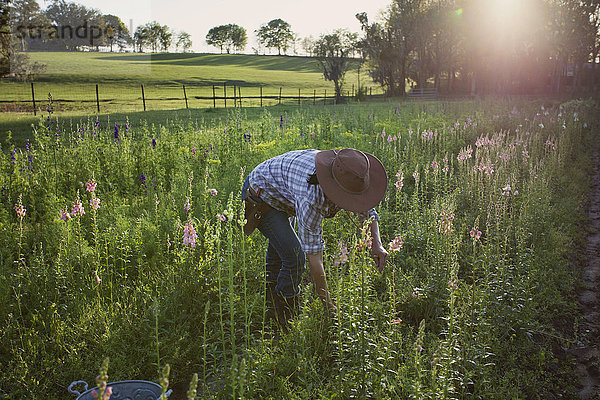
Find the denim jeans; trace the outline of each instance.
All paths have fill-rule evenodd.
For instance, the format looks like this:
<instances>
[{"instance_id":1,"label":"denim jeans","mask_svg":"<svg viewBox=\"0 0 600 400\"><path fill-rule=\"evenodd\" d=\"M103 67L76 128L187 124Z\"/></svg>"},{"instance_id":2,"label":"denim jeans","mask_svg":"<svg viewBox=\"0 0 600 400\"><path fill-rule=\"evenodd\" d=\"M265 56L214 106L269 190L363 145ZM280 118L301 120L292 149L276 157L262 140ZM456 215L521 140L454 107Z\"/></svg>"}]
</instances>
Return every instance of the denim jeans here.
<instances>
[{"instance_id":1,"label":"denim jeans","mask_svg":"<svg viewBox=\"0 0 600 400\"><path fill-rule=\"evenodd\" d=\"M275 291L285 298L296 297L299 293L299 286L304 269L305 261L305 255L302 249L300 241L292 226L292 222L294 218L290 218L286 213L275 209L270 209L262 218L261 222L257 228L268 240L268 245L266 257L266 281L269 283L276 283ZM247 177L242 188L242 198L246 197L249 185ZM262 201L260 198L252 197L256 201Z\"/></svg>"}]
</instances>

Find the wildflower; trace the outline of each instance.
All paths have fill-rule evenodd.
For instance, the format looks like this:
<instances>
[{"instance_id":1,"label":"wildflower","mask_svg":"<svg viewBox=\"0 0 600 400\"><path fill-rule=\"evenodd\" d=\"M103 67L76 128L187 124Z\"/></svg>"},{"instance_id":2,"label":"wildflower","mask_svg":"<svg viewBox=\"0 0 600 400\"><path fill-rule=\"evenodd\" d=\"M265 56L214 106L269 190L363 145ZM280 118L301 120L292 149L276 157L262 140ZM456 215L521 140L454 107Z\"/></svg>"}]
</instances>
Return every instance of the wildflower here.
<instances>
[{"instance_id":1,"label":"wildflower","mask_svg":"<svg viewBox=\"0 0 600 400\"><path fill-rule=\"evenodd\" d=\"M455 282L449 281L448 284L450 290L456 290L458 287Z\"/></svg>"},{"instance_id":2,"label":"wildflower","mask_svg":"<svg viewBox=\"0 0 600 400\"><path fill-rule=\"evenodd\" d=\"M119 139L119 128L117 124L115 124L114 127L114 137L115 141L118 141Z\"/></svg>"},{"instance_id":3,"label":"wildflower","mask_svg":"<svg viewBox=\"0 0 600 400\"><path fill-rule=\"evenodd\" d=\"M155 138L153 138L151 144L152 144L152 148L155 149L157 143Z\"/></svg>"},{"instance_id":4,"label":"wildflower","mask_svg":"<svg viewBox=\"0 0 600 400\"><path fill-rule=\"evenodd\" d=\"M26 213L26 209L23 205L22 202L22 198L20 194L17 205L15 203L14 209L18 217L22 218L24 217Z\"/></svg>"},{"instance_id":5,"label":"wildflower","mask_svg":"<svg viewBox=\"0 0 600 400\"><path fill-rule=\"evenodd\" d=\"M383 129L381 135L382 138L385 138L386 134L385 129Z\"/></svg>"},{"instance_id":6,"label":"wildflower","mask_svg":"<svg viewBox=\"0 0 600 400\"><path fill-rule=\"evenodd\" d=\"M387 139L388 143L391 143L393 140L394 139L390 136L389 135Z\"/></svg>"},{"instance_id":7,"label":"wildflower","mask_svg":"<svg viewBox=\"0 0 600 400\"><path fill-rule=\"evenodd\" d=\"M75 202L73 203L73 207L71 211L71 214L76 217L79 217L85 214L85 211L82 205L81 201L79 197L79 191L77 191L77 198Z\"/></svg>"},{"instance_id":8,"label":"wildflower","mask_svg":"<svg viewBox=\"0 0 600 400\"><path fill-rule=\"evenodd\" d=\"M91 193L95 191L97 184L94 178L93 177L85 184L86 186L86 190Z\"/></svg>"},{"instance_id":9,"label":"wildflower","mask_svg":"<svg viewBox=\"0 0 600 400\"><path fill-rule=\"evenodd\" d=\"M545 143L546 147L548 147L552 149L552 150L556 150L557 148L557 146L552 140L548 139Z\"/></svg>"},{"instance_id":10,"label":"wildflower","mask_svg":"<svg viewBox=\"0 0 600 400\"><path fill-rule=\"evenodd\" d=\"M90 200L90 205L93 210L97 210L100 206L100 199L97 197L93 196Z\"/></svg>"},{"instance_id":11,"label":"wildflower","mask_svg":"<svg viewBox=\"0 0 600 400\"><path fill-rule=\"evenodd\" d=\"M457 160L460 161L464 161L471 158L472 156L473 151L470 145L467 148L461 149L457 157Z\"/></svg>"},{"instance_id":12,"label":"wildflower","mask_svg":"<svg viewBox=\"0 0 600 400\"><path fill-rule=\"evenodd\" d=\"M217 212L216 216L221 222L225 222L226 220L226 219L225 215L218 213Z\"/></svg>"},{"instance_id":13,"label":"wildflower","mask_svg":"<svg viewBox=\"0 0 600 400\"><path fill-rule=\"evenodd\" d=\"M437 175L437 174L439 170L439 164L436 160L432 161L431 166L432 169L434 174Z\"/></svg>"},{"instance_id":14,"label":"wildflower","mask_svg":"<svg viewBox=\"0 0 600 400\"><path fill-rule=\"evenodd\" d=\"M511 188L510 184L508 184L502 189L503 191L503 196L510 196Z\"/></svg>"},{"instance_id":15,"label":"wildflower","mask_svg":"<svg viewBox=\"0 0 600 400\"><path fill-rule=\"evenodd\" d=\"M358 247L359 251L362 251L366 246L366 248L371 249L372 247L372 239L371 237L367 237L358 242Z\"/></svg>"},{"instance_id":16,"label":"wildflower","mask_svg":"<svg viewBox=\"0 0 600 400\"><path fill-rule=\"evenodd\" d=\"M402 237L400 236L398 236L392 240L389 244L389 250L392 252L396 252L400 250L403 246L404 243Z\"/></svg>"},{"instance_id":17,"label":"wildflower","mask_svg":"<svg viewBox=\"0 0 600 400\"><path fill-rule=\"evenodd\" d=\"M191 206L189 198L185 200L187 201L186 202L184 208L186 212L189 212L191 208Z\"/></svg>"},{"instance_id":18,"label":"wildflower","mask_svg":"<svg viewBox=\"0 0 600 400\"><path fill-rule=\"evenodd\" d=\"M398 318L396 319L392 319L391 322L392 325L397 325L402 323L402 319Z\"/></svg>"},{"instance_id":19,"label":"wildflower","mask_svg":"<svg viewBox=\"0 0 600 400\"><path fill-rule=\"evenodd\" d=\"M415 343L413 344L417 351L420 352L424 349L423 348L421 345L420 341L416 340L418 341L413 342Z\"/></svg>"},{"instance_id":20,"label":"wildflower","mask_svg":"<svg viewBox=\"0 0 600 400\"><path fill-rule=\"evenodd\" d=\"M218 193L216 189L212 188L210 189L208 189L208 193L212 196L216 196Z\"/></svg>"},{"instance_id":21,"label":"wildflower","mask_svg":"<svg viewBox=\"0 0 600 400\"><path fill-rule=\"evenodd\" d=\"M70 220L71 218L70 213L69 215L68 211L67 207L66 207L61 210L61 220L66 221Z\"/></svg>"},{"instance_id":22,"label":"wildflower","mask_svg":"<svg viewBox=\"0 0 600 400\"><path fill-rule=\"evenodd\" d=\"M196 241L197 235L195 229L194 229L192 221L187 221L184 227L184 232L183 243L184 245L188 245L193 248L196 246Z\"/></svg>"},{"instance_id":23,"label":"wildflower","mask_svg":"<svg viewBox=\"0 0 600 400\"><path fill-rule=\"evenodd\" d=\"M399 170L396 174L397 180L395 184L396 187L398 191L402 190L403 186L403 183L404 175L402 170Z\"/></svg>"},{"instance_id":24,"label":"wildflower","mask_svg":"<svg viewBox=\"0 0 600 400\"><path fill-rule=\"evenodd\" d=\"M479 227L475 226L471 229L470 234L470 235L474 242L475 241L479 240L482 234L482 232L477 228Z\"/></svg>"},{"instance_id":25,"label":"wildflower","mask_svg":"<svg viewBox=\"0 0 600 400\"><path fill-rule=\"evenodd\" d=\"M192 150L192 153L195 157L196 153L196 149L193 145L191 152Z\"/></svg>"},{"instance_id":26,"label":"wildflower","mask_svg":"<svg viewBox=\"0 0 600 400\"><path fill-rule=\"evenodd\" d=\"M398 140L398 137L395 135L394 134L393 140L396 141Z\"/></svg>"},{"instance_id":27,"label":"wildflower","mask_svg":"<svg viewBox=\"0 0 600 400\"><path fill-rule=\"evenodd\" d=\"M445 210L444 210L440 213L439 228L439 232L443 234L449 234L452 232L453 228L452 224L455 216L455 214Z\"/></svg>"},{"instance_id":28,"label":"wildflower","mask_svg":"<svg viewBox=\"0 0 600 400\"><path fill-rule=\"evenodd\" d=\"M311 135L313 140L315 139L315 132L313 131Z\"/></svg>"},{"instance_id":29,"label":"wildflower","mask_svg":"<svg viewBox=\"0 0 600 400\"><path fill-rule=\"evenodd\" d=\"M146 176L143 174L140 175L141 184L144 186L146 186Z\"/></svg>"},{"instance_id":30,"label":"wildflower","mask_svg":"<svg viewBox=\"0 0 600 400\"><path fill-rule=\"evenodd\" d=\"M100 284L101 283L101 279L98 274L96 270L95 272L95 278L96 284Z\"/></svg>"},{"instance_id":31,"label":"wildflower","mask_svg":"<svg viewBox=\"0 0 600 400\"><path fill-rule=\"evenodd\" d=\"M338 258L334 263L334 265L339 265L348 262L348 257L349 251L345 243L344 243L340 241L339 244L339 249Z\"/></svg>"},{"instance_id":32,"label":"wildflower","mask_svg":"<svg viewBox=\"0 0 600 400\"><path fill-rule=\"evenodd\" d=\"M415 180L416 184L418 184L419 180L419 175L420 177L418 170L418 165L417 168L412 175Z\"/></svg>"},{"instance_id":33,"label":"wildflower","mask_svg":"<svg viewBox=\"0 0 600 400\"><path fill-rule=\"evenodd\" d=\"M251 135L249 132L248 134L244 133L243 138L243 140L249 143L250 143L251 139ZM301 138L303 135L305 134L301 134Z\"/></svg>"}]
</instances>

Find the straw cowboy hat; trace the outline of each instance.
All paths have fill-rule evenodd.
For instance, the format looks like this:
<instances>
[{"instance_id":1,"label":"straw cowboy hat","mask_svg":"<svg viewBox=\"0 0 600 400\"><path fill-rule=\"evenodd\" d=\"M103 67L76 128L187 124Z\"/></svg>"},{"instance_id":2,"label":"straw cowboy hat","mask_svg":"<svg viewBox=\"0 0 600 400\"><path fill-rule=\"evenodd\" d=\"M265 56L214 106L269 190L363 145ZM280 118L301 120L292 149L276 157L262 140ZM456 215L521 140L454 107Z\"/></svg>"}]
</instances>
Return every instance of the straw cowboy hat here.
<instances>
[{"instance_id":1,"label":"straw cowboy hat","mask_svg":"<svg viewBox=\"0 0 600 400\"><path fill-rule=\"evenodd\" d=\"M344 149L321 151L316 154L315 162L318 181L326 196L338 206L349 211L362 212L369 210L379 203L384 196L387 186L387 175L383 164L373 155L349 148Z\"/></svg>"}]
</instances>

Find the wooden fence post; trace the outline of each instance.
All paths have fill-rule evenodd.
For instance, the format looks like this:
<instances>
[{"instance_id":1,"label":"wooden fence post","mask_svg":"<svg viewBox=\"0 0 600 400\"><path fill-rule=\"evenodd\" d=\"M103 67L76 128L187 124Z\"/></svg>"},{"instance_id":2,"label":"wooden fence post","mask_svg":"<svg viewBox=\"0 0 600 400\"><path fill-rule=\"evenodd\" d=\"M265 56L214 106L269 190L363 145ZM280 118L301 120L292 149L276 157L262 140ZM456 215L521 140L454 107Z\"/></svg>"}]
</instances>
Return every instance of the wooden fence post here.
<instances>
[{"instance_id":1,"label":"wooden fence post","mask_svg":"<svg viewBox=\"0 0 600 400\"><path fill-rule=\"evenodd\" d=\"M32 100L33 106L33 111L35 117L37 113L36 108L35 96L34 85L33 81L32 80L31 85Z\"/></svg>"},{"instance_id":2,"label":"wooden fence post","mask_svg":"<svg viewBox=\"0 0 600 400\"><path fill-rule=\"evenodd\" d=\"M325 88L324 94L324 98L323 105L326 105L327 93L326 89Z\"/></svg>"},{"instance_id":3,"label":"wooden fence post","mask_svg":"<svg viewBox=\"0 0 600 400\"><path fill-rule=\"evenodd\" d=\"M263 105L263 90L261 85L260 90L260 106L262 109Z\"/></svg>"},{"instance_id":4,"label":"wooden fence post","mask_svg":"<svg viewBox=\"0 0 600 400\"><path fill-rule=\"evenodd\" d=\"M216 102L215 87L216 86L212 85L213 97L213 108L216 108Z\"/></svg>"},{"instance_id":5,"label":"wooden fence post","mask_svg":"<svg viewBox=\"0 0 600 400\"><path fill-rule=\"evenodd\" d=\"M313 105L317 104L316 103L316 89L314 89L313 96Z\"/></svg>"},{"instance_id":6,"label":"wooden fence post","mask_svg":"<svg viewBox=\"0 0 600 400\"><path fill-rule=\"evenodd\" d=\"M97 112L100 113L99 96L99 86L100 85L96 84L96 96L97 108Z\"/></svg>"},{"instance_id":7,"label":"wooden fence post","mask_svg":"<svg viewBox=\"0 0 600 400\"><path fill-rule=\"evenodd\" d=\"M280 86L279 93L279 105L281 104L282 90L282 89Z\"/></svg>"},{"instance_id":8,"label":"wooden fence post","mask_svg":"<svg viewBox=\"0 0 600 400\"><path fill-rule=\"evenodd\" d=\"M188 100L187 98L185 85L183 85L183 91L186 105L186 109L190 108L188 106Z\"/></svg>"},{"instance_id":9,"label":"wooden fence post","mask_svg":"<svg viewBox=\"0 0 600 400\"><path fill-rule=\"evenodd\" d=\"M227 108L227 98L226 89L226 85L225 83L223 87L224 91L224 107Z\"/></svg>"},{"instance_id":10,"label":"wooden fence post","mask_svg":"<svg viewBox=\"0 0 600 400\"><path fill-rule=\"evenodd\" d=\"M301 91L300 87L298 90L298 105L300 105Z\"/></svg>"},{"instance_id":11,"label":"wooden fence post","mask_svg":"<svg viewBox=\"0 0 600 400\"><path fill-rule=\"evenodd\" d=\"M234 104L234 108L237 107L237 99L236 95L237 91L236 85L233 85L233 89L234 95L233 93Z\"/></svg>"},{"instance_id":12,"label":"wooden fence post","mask_svg":"<svg viewBox=\"0 0 600 400\"><path fill-rule=\"evenodd\" d=\"M239 101L239 107L242 108L242 100L241 87L238 87L238 93L239 97L238 95Z\"/></svg>"},{"instance_id":13,"label":"wooden fence post","mask_svg":"<svg viewBox=\"0 0 600 400\"><path fill-rule=\"evenodd\" d=\"M141 86L142 95L143 103L143 110L146 111L146 105L144 89L144 85L142 83Z\"/></svg>"},{"instance_id":14,"label":"wooden fence post","mask_svg":"<svg viewBox=\"0 0 600 400\"><path fill-rule=\"evenodd\" d=\"M371 99L372 97L372 87L370 87L369 90L370 94L369 95Z\"/></svg>"}]
</instances>

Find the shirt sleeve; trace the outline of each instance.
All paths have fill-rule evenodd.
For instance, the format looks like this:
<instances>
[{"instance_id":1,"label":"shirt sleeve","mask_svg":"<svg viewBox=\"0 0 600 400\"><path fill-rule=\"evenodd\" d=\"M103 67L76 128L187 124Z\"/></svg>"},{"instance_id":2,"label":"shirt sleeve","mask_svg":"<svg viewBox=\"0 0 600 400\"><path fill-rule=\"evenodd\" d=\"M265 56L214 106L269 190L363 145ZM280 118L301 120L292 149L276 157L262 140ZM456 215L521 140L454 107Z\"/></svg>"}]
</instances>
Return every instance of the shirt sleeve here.
<instances>
[{"instance_id":1,"label":"shirt sleeve","mask_svg":"<svg viewBox=\"0 0 600 400\"><path fill-rule=\"evenodd\" d=\"M311 204L307 200L296 205L296 213L298 224L298 235L305 253L311 254L315 254L323 251L324 245L322 237L322 222L323 218L316 208Z\"/></svg>"}]
</instances>

